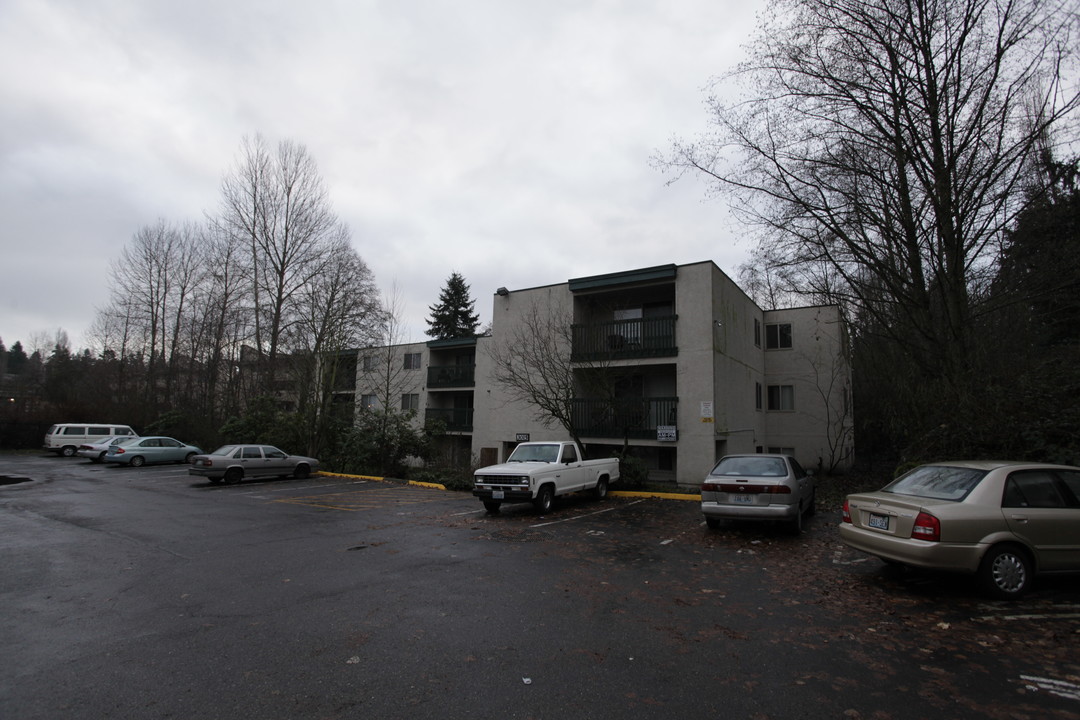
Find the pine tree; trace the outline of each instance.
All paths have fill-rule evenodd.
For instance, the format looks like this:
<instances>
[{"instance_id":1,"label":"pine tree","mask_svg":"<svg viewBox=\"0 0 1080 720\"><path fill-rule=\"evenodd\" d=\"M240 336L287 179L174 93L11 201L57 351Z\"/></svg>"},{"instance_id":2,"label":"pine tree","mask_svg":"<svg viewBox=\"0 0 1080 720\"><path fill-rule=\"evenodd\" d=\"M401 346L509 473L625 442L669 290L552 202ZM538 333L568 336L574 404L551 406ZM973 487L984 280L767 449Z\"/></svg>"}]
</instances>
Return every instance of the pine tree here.
<instances>
[{"instance_id":1,"label":"pine tree","mask_svg":"<svg viewBox=\"0 0 1080 720\"><path fill-rule=\"evenodd\" d=\"M470 296L470 288L460 274L453 272L440 294L438 303L429 307L431 314L427 321L429 328L426 333L430 337L440 340L475 336L479 322L479 316L475 312L475 302Z\"/></svg>"}]
</instances>

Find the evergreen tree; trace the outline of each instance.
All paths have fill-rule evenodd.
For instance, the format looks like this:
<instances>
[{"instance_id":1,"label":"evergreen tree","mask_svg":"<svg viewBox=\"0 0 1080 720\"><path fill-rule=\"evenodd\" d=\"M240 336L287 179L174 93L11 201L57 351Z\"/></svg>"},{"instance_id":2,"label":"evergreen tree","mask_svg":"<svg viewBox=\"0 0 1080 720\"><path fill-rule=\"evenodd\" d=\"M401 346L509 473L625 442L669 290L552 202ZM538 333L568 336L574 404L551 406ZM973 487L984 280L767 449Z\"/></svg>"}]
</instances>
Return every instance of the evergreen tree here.
<instances>
[{"instance_id":1,"label":"evergreen tree","mask_svg":"<svg viewBox=\"0 0 1080 720\"><path fill-rule=\"evenodd\" d=\"M438 303L429 307L431 314L427 321L429 328L426 333L430 337L440 340L475 336L479 322L479 316L475 312L475 302L470 296L470 288L460 274L453 272L440 294Z\"/></svg>"},{"instance_id":2,"label":"evergreen tree","mask_svg":"<svg viewBox=\"0 0 1080 720\"><path fill-rule=\"evenodd\" d=\"M15 374L21 374L29 360L21 342L22 341L16 341L12 346L8 353L8 372Z\"/></svg>"}]
</instances>

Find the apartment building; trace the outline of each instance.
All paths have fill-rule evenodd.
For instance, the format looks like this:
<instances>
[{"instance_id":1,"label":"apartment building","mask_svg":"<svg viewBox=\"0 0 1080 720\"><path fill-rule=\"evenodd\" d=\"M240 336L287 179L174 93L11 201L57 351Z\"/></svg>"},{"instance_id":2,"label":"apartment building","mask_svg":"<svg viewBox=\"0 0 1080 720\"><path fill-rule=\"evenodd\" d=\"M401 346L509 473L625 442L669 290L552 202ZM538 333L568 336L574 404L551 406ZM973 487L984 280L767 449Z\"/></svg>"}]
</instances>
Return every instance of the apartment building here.
<instances>
[{"instance_id":1,"label":"apartment building","mask_svg":"<svg viewBox=\"0 0 1080 720\"><path fill-rule=\"evenodd\" d=\"M443 419L450 434L449 450L463 462L474 456L485 464L503 460L522 439L566 439L565 429L542 418L534 406L513 398L511 391L494 380L497 361L513 354L526 335L550 332L552 352L568 359L574 379L573 422L592 457L628 449L650 467L650 481L696 485L720 456L731 453L788 452L808 468L845 468L853 459L850 378L845 327L837 306L763 311L711 261L684 265L667 265L572 279L560 284L516 290L500 288L494 296L491 336L402 345L377 351L388 355L386 367L399 371L398 388L402 409L417 409L422 417ZM372 351L359 351L356 392L361 406L380 402L374 374L363 372Z\"/></svg>"}]
</instances>

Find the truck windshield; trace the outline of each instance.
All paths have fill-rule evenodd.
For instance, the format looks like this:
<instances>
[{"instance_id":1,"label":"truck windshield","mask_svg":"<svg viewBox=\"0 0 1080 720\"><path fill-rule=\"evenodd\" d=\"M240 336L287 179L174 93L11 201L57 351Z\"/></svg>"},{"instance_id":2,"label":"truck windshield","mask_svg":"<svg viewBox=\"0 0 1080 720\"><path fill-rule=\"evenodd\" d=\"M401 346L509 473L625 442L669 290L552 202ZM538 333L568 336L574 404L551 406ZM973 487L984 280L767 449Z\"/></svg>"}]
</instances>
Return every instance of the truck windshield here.
<instances>
[{"instance_id":1,"label":"truck windshield","mask_svg":"<svg viewBox=\"0 0 1080 720\"><path fill-rule=\"evenodd\" d=\"M559 446L554 444L546 444L544 445L519 445L508 458L508 462L539 462L552 463L558 460Z\"/></svg>"}]
</instances>

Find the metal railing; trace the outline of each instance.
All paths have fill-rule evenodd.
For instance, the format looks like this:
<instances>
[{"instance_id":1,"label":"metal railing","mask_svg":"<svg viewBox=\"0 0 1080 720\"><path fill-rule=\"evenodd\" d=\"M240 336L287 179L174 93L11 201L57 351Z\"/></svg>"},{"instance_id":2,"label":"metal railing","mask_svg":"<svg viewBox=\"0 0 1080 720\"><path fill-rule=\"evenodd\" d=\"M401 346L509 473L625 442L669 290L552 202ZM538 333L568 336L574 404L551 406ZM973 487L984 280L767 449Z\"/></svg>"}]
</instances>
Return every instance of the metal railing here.
<instances>
[{"instance_id":1,"label":"metal railing","mask_svg":"<svg viewBox=\"0 0 1080 720\"><path fill-rule=\"evenodd\" d=\"M475 365L448 365L428 367L427 384L428 388L471 387L475 386Z\"/></svg>"},{"instance_id":2,"label":"metal railing","mask_svg":"<svg viewBox=\"0 0 1080 720\"><path fill-rule=\"evenodd\" d=\"M586 437L603 437L643 439L657 439L657 426L673 426L677 424L678 397L654 397L650 398L621 398L613 400L573 399L573 418L575 427L580 435Z\"/></svg>"},{"instance_id":3,"label":"metal railing","mask_svg":"<svg viewBox=\"0 0 1080 720\"><path fill-rule=\"evenodd\" d=\"M474 408L429 408L425 410L425 419L428 421L438 420L444 423L448 431L472 431L473 427Z\"/></svg>"},{"instance_id":4,"label":"metal railing","mask_svg":"<svg viewBox=\"0 0 1080 720\"><path fill-rule=\"evenodd\" d=\"M678 354L675 336L677 315L659 317L573 325L571 359L575 361L587 361L674 356Z\"/></svg>"}]
</instances>

